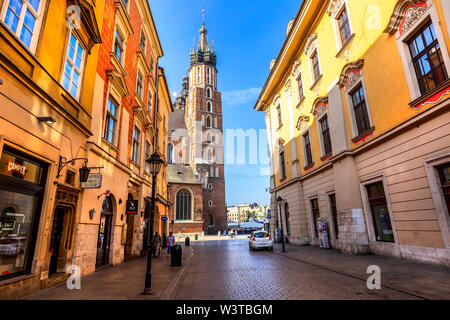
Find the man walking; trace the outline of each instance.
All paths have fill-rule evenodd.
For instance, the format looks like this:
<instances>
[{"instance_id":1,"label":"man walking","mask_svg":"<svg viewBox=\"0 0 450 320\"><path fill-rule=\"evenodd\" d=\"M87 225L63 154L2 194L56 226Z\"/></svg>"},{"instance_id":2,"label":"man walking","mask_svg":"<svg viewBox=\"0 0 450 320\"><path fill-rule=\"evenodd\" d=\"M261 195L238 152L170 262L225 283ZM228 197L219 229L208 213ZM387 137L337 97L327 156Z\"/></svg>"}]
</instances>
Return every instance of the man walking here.
<instances>
[{"instance_id":1,"label":"man walking","mask_svg":"<svg viewBox=\"0 0 450 320\"><path fill-rule=\"evenodd\" d=\"M152 247L153 245L153 256L155 256L155 257L160 255L161 247L161 236L157 233L159 232L155 232L155 234L153 240Z\"/></svg>"},{"instance_id":2,"label":"man walking","mask_svg":"<svg viewBox=\"0 0 450 320\"><path fill-rule=\"evenodd\" d=\"M170 257L171 255L171 249L175 244L175 237L173 236L173 232L169 232L169 235L167 239L167 257Z\"/></svg>"}]
</instances>

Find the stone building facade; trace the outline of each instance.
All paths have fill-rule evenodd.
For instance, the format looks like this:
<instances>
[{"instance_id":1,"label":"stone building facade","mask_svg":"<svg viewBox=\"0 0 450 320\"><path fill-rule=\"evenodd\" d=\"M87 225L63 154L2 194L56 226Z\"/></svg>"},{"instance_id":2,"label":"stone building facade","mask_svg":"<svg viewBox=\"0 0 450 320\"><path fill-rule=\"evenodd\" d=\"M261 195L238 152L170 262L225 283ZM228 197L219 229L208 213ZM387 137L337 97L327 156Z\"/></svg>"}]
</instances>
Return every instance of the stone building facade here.
<instances>
[{"instance_id":1,"label":"stone building facade","mask_svg":"<svg viewBox=\"0 0 450 320\"><path fill-rule=\"evenodd\" d=\"M449 57L450 13L448 2L440 0L418 1L332 1L304 1L296 17L289 23L285 42L278 57L271 65L271 72L255 107L258 111L264 111L269 135L272 174L271 183L272 230L282 222L288 241L300 245L319 245L319 222L327 221L330 245L346 253L361 254L372 253L450 266L449 164L450 61ZM420 66L422 60L430 64Z\"/></svg>"}]
</instances>

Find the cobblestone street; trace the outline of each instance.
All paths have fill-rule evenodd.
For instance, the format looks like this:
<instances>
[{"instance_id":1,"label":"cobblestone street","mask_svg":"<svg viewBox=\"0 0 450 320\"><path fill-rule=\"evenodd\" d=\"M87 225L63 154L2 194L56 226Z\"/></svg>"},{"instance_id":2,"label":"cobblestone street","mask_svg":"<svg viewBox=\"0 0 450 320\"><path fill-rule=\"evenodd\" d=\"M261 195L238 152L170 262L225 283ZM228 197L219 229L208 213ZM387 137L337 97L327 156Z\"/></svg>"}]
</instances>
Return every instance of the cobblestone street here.
<instances>
[{"instance_id":1,"label":"cobblestone street","mask_svg":"<svg viewBox=\"0 0 450 320\"><path fill-rule=\"evenodd\" d=\"M175 299L217 300L240 299L250 300L257 299L279 300L290 299L409 299L434 298L448 299L450 295L449 270L445 268L404 262L397 260L374 256L345 256L333 250L323 250L313 247L295 249L291 247L287 248L293 255L298 254L300 250L307 250L308 254L316 259L311 262L301 262L293 256L285 256L275 253L264 251L253 252L248 249L247 238L224 241L195 242L193 246L194 255L177 287L170 298ZM372 264L379 264L382 269L381 290L368 290L366 284L367 275L358 275L356 271L367 262L366 268ZM391 276L400 276L390 270L397 268L400 263L403 271L405 284L404 289L400 284L392 285ZM433 297L417 294L421 290L434 292ZM334 267L323 267L324 259L328 260ZM339 263L344 264L340 267L347 268L346 272L339 270ZM382 273L386 271L386 278Z\"/></svg>"}]
</instances>

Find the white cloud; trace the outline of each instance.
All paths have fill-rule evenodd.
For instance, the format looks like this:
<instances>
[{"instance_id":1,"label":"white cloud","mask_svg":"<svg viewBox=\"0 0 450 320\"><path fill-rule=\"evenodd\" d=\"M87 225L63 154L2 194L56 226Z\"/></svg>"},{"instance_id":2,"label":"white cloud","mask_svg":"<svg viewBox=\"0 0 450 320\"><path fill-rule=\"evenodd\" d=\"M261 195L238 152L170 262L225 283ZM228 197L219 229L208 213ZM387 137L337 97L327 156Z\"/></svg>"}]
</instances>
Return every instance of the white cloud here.
<instances>
[{"instance_id":1,"label":"white cloud","mask_svg":"<svg viewBox=\"0 0 450 320\"><path fill-rule=\"evenodd\" d=\"M255 104L258 97L261 91L261 88L250 88L248 89L241 90L227 91L222 93L222 100L224 106L229 107L240 106L250 104Z\"/></svg>"}]
</instances>

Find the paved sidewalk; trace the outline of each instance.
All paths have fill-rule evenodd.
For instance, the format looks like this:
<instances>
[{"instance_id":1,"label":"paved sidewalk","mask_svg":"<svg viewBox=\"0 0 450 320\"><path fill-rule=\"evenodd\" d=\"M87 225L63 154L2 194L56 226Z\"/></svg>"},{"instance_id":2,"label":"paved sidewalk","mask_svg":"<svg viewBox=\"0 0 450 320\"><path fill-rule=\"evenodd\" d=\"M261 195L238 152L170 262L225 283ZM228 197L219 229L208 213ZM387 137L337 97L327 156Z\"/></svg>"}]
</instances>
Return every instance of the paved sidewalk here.
<instances>
[{"instance_id":1,"label":"paved sidewalk","mask_svg":"<svg viewBox=\"0 0 450 320\"><path fill-rule=\"evenodd\" d=\"M169 298L183 273L186 266L192 258L193 252L192 248L182 246L183 257L182 260L182 267L170 267L170 258L166 257L166 250L163 250L160 257L153 258L152 263L152 283L153 295L140 295L144 287L147 261L146 257L137 258L115 266L108 267L86 276L81 279L81 290L68 290L65 282L52 287L21 298L25 300L163 300Z\"/></svg>"},{"instance_id":2,"label":"paved sidewalk","mask_svg":"<svg viewBox=\"0 0 450 320\"><path fill-rule=\"evenodd\" d=\"M393 258L371 255L356 256L343 254L336 250L332 249L324 249L314 246L300 246L286 245L286 253L281 253L281 244L275 244L274 252L281 255L343 274L366 281L370 275L366 273L368 266L375 265L379 266L381 270L381 283L382 287L387 288L406 293L415 295L420 298L429 299L441 299L450 300L450 268L443 266L429 264L417 263Z\"/></svg>"}]
</instances>

